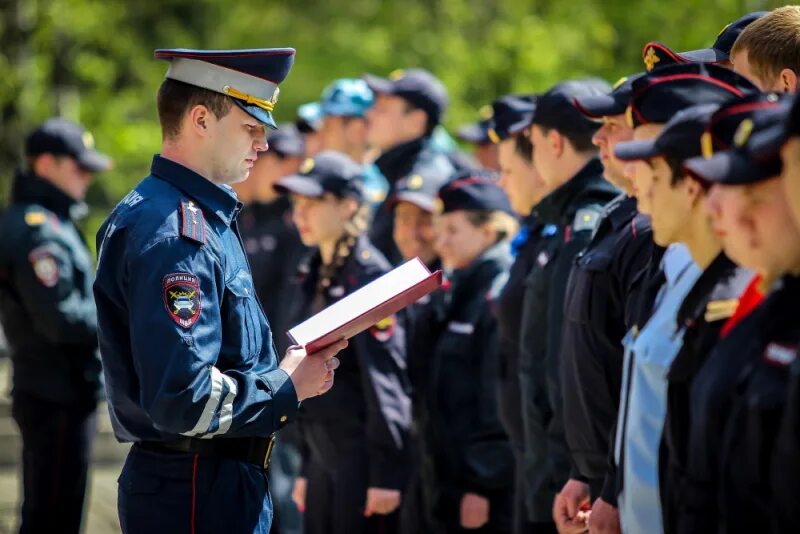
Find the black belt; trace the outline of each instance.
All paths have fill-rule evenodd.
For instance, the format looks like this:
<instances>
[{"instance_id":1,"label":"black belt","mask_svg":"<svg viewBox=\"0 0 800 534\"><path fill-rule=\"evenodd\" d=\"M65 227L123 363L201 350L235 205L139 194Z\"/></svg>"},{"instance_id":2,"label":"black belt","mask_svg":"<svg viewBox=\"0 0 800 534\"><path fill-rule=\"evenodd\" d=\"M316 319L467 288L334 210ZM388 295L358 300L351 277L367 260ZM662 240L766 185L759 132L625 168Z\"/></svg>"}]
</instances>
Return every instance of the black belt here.
<instances>
[{"instance_id":1,"label":"black belt","mask_svg":"<svg viewBox=\"0 0 800 534\"><path fill-rule=\"evenodd\" d=\"M268 467L275 440L274 435L267 438L223 438L211 439L185 438L167 442L145 441L137 442L136 445L145 450L163 453L193 453L202 456L217 457L231 459L257 465L266 470Z\"/></svg>"}]
</instances>

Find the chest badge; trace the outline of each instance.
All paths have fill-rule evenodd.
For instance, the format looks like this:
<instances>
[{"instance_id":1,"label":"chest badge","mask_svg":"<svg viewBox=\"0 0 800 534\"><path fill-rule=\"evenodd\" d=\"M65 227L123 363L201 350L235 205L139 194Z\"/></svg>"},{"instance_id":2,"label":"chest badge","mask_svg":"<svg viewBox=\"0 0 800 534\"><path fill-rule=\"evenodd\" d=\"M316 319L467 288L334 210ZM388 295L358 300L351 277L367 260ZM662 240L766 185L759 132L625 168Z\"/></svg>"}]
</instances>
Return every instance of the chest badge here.
<instances>
[{"instance_id":1,"label":"chest badge","mask_svg":"<svg viewBox=\"0 0 800 534\"><path fill-rule=\"evenodd\" d=\"M184 328L189 328L195 324L200 317L201 307L201 298L198 278L194 275L186 273L174 273L164 277L162 284L165 305L170 316L178 325Z\"/></svg>"},{"instance_id":2,"label":"chest badge","mask_svg":"<svg viewBox=\"0 0 800 534\"><path fill-rule=\"evenodd\" d=\"M537 257L536 260L538 266L543 267L547 265L550 259L549 255L544 251L541 251Z\"/></svg>"},{"instance_id":3,"label":"chest badge","mask_svg":"<svg viewBox=\"0 0 800 534\"><path fill-rule=\"evenodd\" d=\"M46 247L38 247L29 253L29 258L35 274L40 283L44 286L50 288L54 287L58 283L59 277L59 269L57 261L51 252Z\"/></svg>"},{"instance_id":4,"label":"chest badge","mask_svg":"<svg viewBox=\"0 0 800 534\"><path fill-rule=\"evenodd\" d=\"M793 363L797 356L797 347L784 345L777 343L770 343L767 346L763 356L765 361L770 364L781 367L785 367Z\"/></svg>"},{"instance_id":5,"label":"chest badge","mask_svg":"<svg viewBox=\"0 0 800 534\"><path fill-rule=\"evenodd\" d=\"M385 342L391 339L394 332L395 322L394 315L383 319L370 328L370 332L374 338L381 342Z\"/></svg>"}]
</instances>

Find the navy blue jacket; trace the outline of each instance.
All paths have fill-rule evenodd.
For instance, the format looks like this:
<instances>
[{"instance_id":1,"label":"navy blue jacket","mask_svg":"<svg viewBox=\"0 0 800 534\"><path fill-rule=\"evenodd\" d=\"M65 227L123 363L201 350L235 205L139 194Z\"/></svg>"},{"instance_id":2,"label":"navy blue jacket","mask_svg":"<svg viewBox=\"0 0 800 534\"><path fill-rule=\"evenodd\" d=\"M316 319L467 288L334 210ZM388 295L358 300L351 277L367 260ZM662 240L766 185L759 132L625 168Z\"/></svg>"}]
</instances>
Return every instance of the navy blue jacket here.
<instances>
[{"instance_id":1,"label":"navy blue jacket","mask_svg":"<svg viewBox=\"0 0 800 534\"><path fill-rule=\"evenodd\" d=\"M276 368L278 359L273 343L271 330L255 294L252 277L236 226L236 218L241 206L231 188L217 185L190 170L163 157L154 156L150 174L118 204L98 233L98 270L94 289L99 319L99 338L113 427L119 441L164 441L181 437L231 437L268 436L295 417L298 404L293 384L285 372Z\"/></svg>"},{"instance_id":2,"label":"navy blue jacket","mask_svg":"<svg viewBox=\"0 0 800 534\"><path fill-rule=\"evenodd\" d=\"M46 400L68 404L93 405L101 389L101 369L97 351L97 317L92 294L93 264L91 254L73 221L74 214L85 211L85 207L48 182L31 174L17 174L11 194L12 201L0 220L0 228L3 238L0 242L0 318L9 343L13 365L13 392L21 392Z\"/></svg>"}]
</instances>

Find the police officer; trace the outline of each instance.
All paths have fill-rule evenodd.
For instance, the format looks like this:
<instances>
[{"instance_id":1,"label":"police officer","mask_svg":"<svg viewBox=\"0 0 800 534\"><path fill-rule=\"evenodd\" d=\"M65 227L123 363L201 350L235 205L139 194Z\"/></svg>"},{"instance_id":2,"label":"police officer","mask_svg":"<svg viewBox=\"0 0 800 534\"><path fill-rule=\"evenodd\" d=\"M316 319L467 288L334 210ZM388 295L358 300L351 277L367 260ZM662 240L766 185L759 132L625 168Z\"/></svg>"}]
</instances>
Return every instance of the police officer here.
<instances>
[{"instance_id":1,"label":"police officer","mask_svg":"<svg viewBox=\"0 0 800 534\"><path fill-rule=\"evenodd\" d=\"M294 49L221 51L157 50L155 56L171 63L158 94L158 109L163 135L162 153L154 157L150 174L118 204L98 233L99 262L94 288L98 311L98 329L112 422L118 441L134 442L119 480L118 507L122 532L269 532L272 513L266 474L273 434L296 417L298 402L331 389L337 360L332 356L347 344L343 341L309 356L300 348L290 349L278 368L271 330L258 301L235 220L241 207L229 184L246 179L259 152L267 150L265 127L276 127L271 114L276 102L277 84L286 77L294 59Z\"/></svg>"},{"instance_id":2,"label":"police officer","mask_svg":"<svg viewBox=\"0 0 800 534\"><path fill-rule=\"evenodd\" d=\"M727 67L731 66L730 54L735 42L744 29L751 23L766 15L765 11L751 12L743 16L727 25L721 30L712 46L707 48L684 52L675 52L660 42L651 42L644 45L642 52L642 58L647 71L652 71L657 68L680 63L713 63Z\"/></svg>"},{"instance_id":3,"label":"police officer","mask_svg":"<svg viewBox=\"0 0 800 534\"><path fill-rule=\"evenodd\" d=\"M376 95L375 103L367 114L367 143L382 152L375 163L389 183L388 197L393 197L395 190L395 183L402 178L416 174L417 165L438 169L437 174L448 175L455 170L448 158L431 147L431 137L436 127L440 123L448 105L447 92L442 83L424 68L394 71L388 78L365 75L366 82ZM370 239L392 264L400 262L400 255L392 239L393 216L388 206L381 204L375 213L370 232Z\"/></svg>"},{"instance_id":4,"label":"police officer","mask_svg":"<svg viewBox=\"0 0 800 534\"><path fill-rule=\"evenodd\" d=\"M535 100L532 95L507 95L492 102L492 117L489 129L493 144L497 147L501 170L498 184L505 192L513 209L522 219L522 227L512 242L512 254L514 258L506 284L493 298L492 307L498 319L498 364L497 369L498 405L500 420L511 442L515 463L515 476L512 531L518 533L529 532L526 505L526 476L523 462L524 440L518 368L521 309L524 281L534 262L530 232L535 223L530 212L546 194L545 185L532 163L532 148L527 132L535 107Z\"/></svg>"},{"instance_id":5,"label":"police officer","mask_svg":"<svg viewBox=\"0 0 800 534\"><path fill-rule=\"evenodd\" d=\"M497 349L497 324L488 302L495 288L503 283L511 261L509 242L517 227L505 195L491 175L463 172L439 190L442 211L436 244L449 280L440 306L436 311L425 341L431 348L430 372L421 396L425 415L420 430L423 447L422 475L423 491L435 532L449 533L468 532L510 532L513 479L513 457L510 444L498 418L496 381Z\"/></svg>"},{"instance_id":6,"label":"police officer","mask_svg":"<svg viewBox=\"0 0 800 534\"><path fill-rule=\"evenodd\" d=\"M781 163L777 151L756 156L749 153L749 141L777 120L783 111L766 97L748 113L736 112L738 102L721 109L712 117L709 132L712 137L733 142L726 151L706 151L706 157L686 161L687 171L711 183L709 204L715 228L721 236L726 253L737 262L756 271L767 294L764 301L727 331L708 357L692 382L690 396L690 424L687 448L686 483L678 524L678 532L718 531L727 532L781 531L775 527L775 496L769 483L773 460L772 454L787 390L790 365L795 358L800 336L800 326L791 311L796 304L800 287L795 276L800 270L800 231L793 224L781 177Z\"/></svg>"},{"instance_id":7,"label":"police officer","mask_svg":"<svg viewBox=\"0 0 800 534\"><path fill-rule=\"evenodd\" d=\"M498 152L497 148L490 137L488 131L491 126L493 110L491 105L486 105L481 108L479 112L480 119L477 122L464 124L457 129L455 133L456 138L463 142L468 143L474 147L473 155L482 169L493 171L499 171Z\"/></svg>"},{"instance_id":8,"label":"police officer","mask_svg":"<svg viewBox=\"0 0 800 534\"><path fill-rule=\"evenodd\" d=\"M285 333L293 325L289 324L292 311L291 304L294 300L291 291L292 285L286 283L296 272L299 262L306 252L291 218L291 206L287 198L276 193L273 186L279 179L296 173L304 159L304 145L302 135L291 124L270 133L267 140L270 149L258 156L247 180L235 185L238 198L246 205L239 217L239 227L244 248L249 260L255 288L271 326L276 333L275 340L279 353L285 352L289 345L289 339Z\"/></svg>"},{"instance_id":9,"label":"police officer","mask_svg":"<svg viewBox=\"0 0 800 534\"><path fill-rule=\"evenodd\" d=\"M355 336L343 356L337 386L327 398L307 401L302 405L299 429L303 454L302 475L295 484L294 498L300 508L305 510L305 531L311 533L355 534L365 532L392 532L395 528L401 496L408 474L408 432L410 420L404 322L400 315L383 319L367 331ZM276 186L279 191L291 194L294 219L305 245L318 247L303 265L302 298L308 316L340 300L388 271L390 266L365 235L368 208L364 203L363 168L344 154L333 151L323 151L302 165L299 174L280 180Z\"/></svg>"},{"instance_id":10,"label":"police officer","mask_svg":"<svg viewBox=\"0 0 800 534\"><path fill-rule=\"evenodd\" d=\"M321 96L320 107L322 118L319 130L321 150L335 150L346 154L356 162L364 164L365 196L371 206L376 207L385 199L388 189L388 183L376 166L368 161L370 152L366 137L367 127L366 114L374 101L374 94L363 79L340 79L333 82L325 88Z\"/></svg>"},{"instance_id":11,"label":"police officer","mask_svg":"<svg viewBox=\"0 0 800 534\"><path fill-rule=\"evenodd\" d=\"M538 98L530 129L534 165L550 192L534 209L535 225L531 230L531 239L536 241L533 266L525 281L522 315L519 368L524 429L528 519L537 525L533 531L554 532L552 509L554 496L567 480L570 469L563 428L560 387L558 378L565 292L570 268L575 257L589 242L605 204L618 194L617 190L602 178L603 169L591 140L598 126L584 117L572 103L575 98L609 92L609 85L595 80L560 82Z\"/></svg>"},{"instance_id":12,"label":"police officer","mask_svg":"<svg viewBox=\"0 0 800 534\"><path fill-rule=\"evenodd\" d=\"M577 256L573 265L565 301L565 318L561 352L561 381L564 394L565 433L573 465L570 480L560 492L554 504L554 519L563 531L570 523L580 532L582 522L576 519L579 509L600 496L608 478L607 460L613 428L617 416L622 369L622 352L621 341L630 325L626 321L630 314L633 280L645 267L653 251L652 234L648 218L637 211L632 182L624 176L622 161L616 158L613 152L618 143L630 140L634 131L626 122L624 114L632 94L632 83L636 76L621 79L608 94L577 98L574 105L588 118L602 123L591 140L599 149L604 178L624 192L608 204L601 217L596 232L586 249Z\"/></svg>"},{"instance_id":13,"label":"police officer","mask_svg":"<svg viewBox=\"0 0 800 534\"><path fill-rule=\"evenodd\" d=\"M78 125L62 119L50 119L29 135L25 141L26 168L17 173L12 184L11 203L0 220L4 238L0 247L0 317L9 345L13 369L12 414L21 431L23 448L22 460L23 497L20 532L80 532L91 445L96 426L96 406L101 386L101 373L96 340L97 319L91 288L93 277L93 259L75 223L87 210L82 201L95 173L110 168L110 159L94 150L91 134Z\"/></svg>"}]
</instances>

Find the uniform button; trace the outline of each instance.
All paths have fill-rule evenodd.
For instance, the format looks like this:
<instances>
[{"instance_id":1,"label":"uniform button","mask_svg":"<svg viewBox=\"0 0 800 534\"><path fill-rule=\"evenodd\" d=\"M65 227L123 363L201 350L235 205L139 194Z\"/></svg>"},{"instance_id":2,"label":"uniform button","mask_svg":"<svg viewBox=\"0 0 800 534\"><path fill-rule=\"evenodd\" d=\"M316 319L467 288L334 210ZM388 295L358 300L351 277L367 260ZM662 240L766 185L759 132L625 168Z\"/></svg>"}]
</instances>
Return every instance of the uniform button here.
<instances>
[{"instance_id":1,"label":"uniform button","mask_svg":"<svg viewBox=\"0 0 800 534\"><path fill-rule=\"evenodd\" d=\"M285 416L281 416L280 421L281 423L285 423L288 419L288 417L284 415Z\"/></svg>"}]
</instances>

